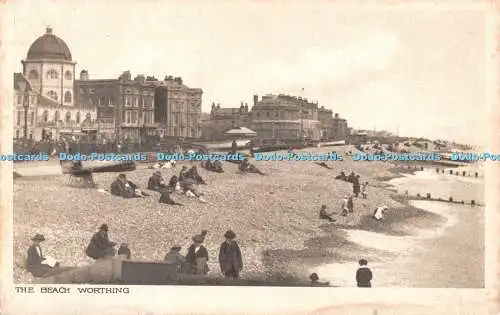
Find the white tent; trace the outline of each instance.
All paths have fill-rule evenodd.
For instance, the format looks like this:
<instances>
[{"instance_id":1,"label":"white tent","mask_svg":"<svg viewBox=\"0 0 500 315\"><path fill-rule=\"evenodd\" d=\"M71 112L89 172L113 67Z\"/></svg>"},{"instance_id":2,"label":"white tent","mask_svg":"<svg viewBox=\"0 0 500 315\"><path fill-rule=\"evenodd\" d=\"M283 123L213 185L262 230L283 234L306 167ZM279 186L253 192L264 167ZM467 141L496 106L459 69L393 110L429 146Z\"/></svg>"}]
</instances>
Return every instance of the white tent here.
<instances>
[{"instance_id":1,"label":"white tent","mask_svg":"<svg viewBox=\"0 0 500 315\"><path fill-rule=\"evenodd\" d=\"M238 128L231 129L225 132L225 134L236 136L257 136L257 133L254 131L248 128L244 127L236 127Z\"/></svg>"}]
</instances>

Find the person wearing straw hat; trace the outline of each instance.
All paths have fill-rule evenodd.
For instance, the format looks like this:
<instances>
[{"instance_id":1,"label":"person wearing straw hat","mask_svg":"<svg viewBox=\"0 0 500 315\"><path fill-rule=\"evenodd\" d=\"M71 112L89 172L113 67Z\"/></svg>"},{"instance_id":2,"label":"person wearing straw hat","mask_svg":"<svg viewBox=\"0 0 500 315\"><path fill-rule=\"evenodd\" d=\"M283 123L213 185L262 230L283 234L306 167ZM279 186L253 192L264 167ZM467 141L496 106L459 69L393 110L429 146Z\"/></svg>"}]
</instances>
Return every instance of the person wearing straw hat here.
<instances>
[{"instance_id":1,"label":"person wearing straw hat","mask_svg":"<svg viewBox=\"0 0 500 315\"><path fill-rule=\"evenodd\" d=\"M241 251L238 245L234 239L236 238L236 234L232 230L228 230L224 235L225 241L221 244L219 254L219 262L221 271L225 277L238 279L239 275L243 268L243 264Z\"/></svg>"},{"instance_id":2,"label":"person wearing straw hat","mask_svg":"<svg viewBox=\"0 0 500 315\"><path fill-rule=\"evenodd\" d=\"M197 235L192 238L193 244L188 248L188 252L186 256L186 261L190 266L189 272L193 274L202 275L206 275L209 271L208 265L207 263L209 258L207 249L201 244L204 242L204 236L200 235Z\"/></svg>"},{"instance_id":3,"label":"person wearing straw hat","mask_svg":"<svg viewBox=\"0 0 500 315\"><path fill-rule=\"evenodd\" d=\"M35 277L42 277L51 271L55 268L59 267L59 263L53 259L49 257L45 257L42 250L40 245L45 239L44 235L38 233L33 237L31 239L33 243L29 248L27 254L27 270Z\"/></svg>"},{"instance_id":4,"label":"person wearing straw hat","mask_svg":"<svg viewBox=\"0 0 500 315\"><path fill-rule=\"evenodd\" d=\"M86 247L86 252L87 256L95 260L113 256L115 255L115 251L114 247L118 244L109 241L108 233L109 229L107 224L102 224L99 229L99 231L95 233L92 237L90 242L87 248Z\"/></svg>"}]
</instances>

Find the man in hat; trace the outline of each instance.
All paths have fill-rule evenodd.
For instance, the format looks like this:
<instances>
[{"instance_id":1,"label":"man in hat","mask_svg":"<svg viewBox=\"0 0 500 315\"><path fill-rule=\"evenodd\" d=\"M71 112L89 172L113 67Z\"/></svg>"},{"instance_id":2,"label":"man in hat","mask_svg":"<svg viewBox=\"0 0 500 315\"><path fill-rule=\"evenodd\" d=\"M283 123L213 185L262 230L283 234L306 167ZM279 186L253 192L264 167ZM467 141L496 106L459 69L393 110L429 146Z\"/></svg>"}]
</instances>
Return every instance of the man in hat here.
<instances>
[{"instance_id":1,"label":"man in hat","mask_svg":"<svg viewBox=\"0 0 500 315\"><path fill-rule=\"evenodd\" d=\"M158 191L160 191L166 189L167 187L163 178L160 171L155 171L153 175L149 178L148 182L148 186L147 186L149 190Z\"/></svg>"},{"instance_id":2,"label":"man in hat","mask_svg":"<svg viewBox=\"0 0 500 315\"><path fill-rule=\"evenodd\" d=\"M219 254L219 262L221 271L225 277L237 279L243 267L242 255L239 247L235 240L236 236L232 230L228 230L224 235L225 241L221 244Z\"/></svg>"},{"instance_id":3,"label":"man in hat","mask_svg":"<svg viewBox=\"0 0 500 315\"><path fill-rule=\"evenodd\" d=\"M116 242L110 242L108 235L109 228L108 228L107 224L102 224L99 229L99 231L95 233L92 237L90 242L86 250L86 254L91 258L96 260L114 256L115 254L114 246L116 246Z\"/></svg>"},{"instance_id":4,"label":"man in hat","mask_svg":"<svg viewBox=\"0 0 500 315\"><path fill-rule=\"evenodd\" d=\"M120 174L117 178L111 185L110 191L112 195L118 196L126 198L131 198L138 197L136 194L134 189L130 184L125 174Z\"/></svg>"},{"instance_id":5,"label":"man in hat","mask_svg":"<svg viewBox=\"0 0 500 315\"><path fill-rule=\"evenodd\" d=\"M175 264L177 266L177 270L178 274L183 272L185 268L184 267L186 261L185 257L184 257L180 254L181 248L180 246L174 246L172 247L171 247L169 252L165 255L164 260L167 263L171 264Z\"/></svg>"},{"instance_id":6,"label":"man in hat","mask_svg":"<svg viewBox=\"0 0 500 315\"><path fill-rule=\"evenodd\" d=\"M32 245L28 248L27 257L27 270L35 277L42 277L46 275L50 272L55 268L59 267L59 263L49 257L45 257L40 246L41 242L45 241L45 237L41 234L37 233L32 239Z\"/></svg>"},{"instance_id":7,"label":"man in hat","mask_svg":"<svg viewBox=\"0 0 500 315\"><path fill-rule=\"evenodd\" d=\"M356 174L353 172L351 172L347 179L348 182L354 183L354 182L356 178Z\"/></svg>"},{"instance_id":8,"label":"man in hat","mask_svg":"<svg viewBox=\"0 0 500 315\"><path fill-rule=\"evenodd\" d=\"M190 273L201 275L206 275L209 270L207 262L208 262L208 252L206 248L202 244L205 238L201 235L197 235L192 238L193 244L188 248L188 252L186 256L186 261L190 266Z\"/></svg>"},{"instance_id":9,"label":"man in hat","mask_svg":"<svg viewBox=\"0 0 500 315\"><path fill-rule=\"evenodd\" d=\"M360 176L359 174L354 178L353 185L353 193L355 197L358 197L361 189L360 188Z\"/></svg>"},{"instance_id":10,"label":"man in hat","mask_svg":"<svg viewBox=\"0 0 500 315\"><path fill-rule=\"evenodd\" d=\"M332 218L331 214L328 214L326 210L326 205L322 205L319 213L319 217L320 219L329 220L329 222L335 222L336 220Z\"/></svg>"},{"instance_id":11,"label":"man in hat","mask_svg":"<svg viewBox=\"0 0 500 315\"><path fill-rule=\"evenodd\" d=\"M362 259L358 261L360 266L356 273L356 277L357 287L371 287L371 281L373 277L371 270L367 267L368 263L366 259Z\"/></svg>"}]
</instances>

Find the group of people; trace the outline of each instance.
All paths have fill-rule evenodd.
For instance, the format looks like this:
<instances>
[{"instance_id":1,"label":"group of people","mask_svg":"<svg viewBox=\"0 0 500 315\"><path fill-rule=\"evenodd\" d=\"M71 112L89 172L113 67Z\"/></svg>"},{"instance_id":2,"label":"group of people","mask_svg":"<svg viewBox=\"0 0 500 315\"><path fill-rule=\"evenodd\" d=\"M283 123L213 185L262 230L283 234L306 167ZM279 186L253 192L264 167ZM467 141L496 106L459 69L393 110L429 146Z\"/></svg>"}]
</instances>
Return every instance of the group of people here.
<instances>
[{"instance_id":1,"label":"group of people","mask_svg":"<svg viewBox=\"0 0 500 315\"><path fill-rule=\"evenodd\" d=\"M161 203L173 205L183 205L174 201L171 196L174 191L181 192L191 197L197 197L200 201L205 202L201 196L202 194L195 189L195 185L206 185L206 183L197 171L197 166L192 166L189 170L187 166L183 166L178 176L173 174L168 183L164 180L160 171L155 171L152 176L148 179L147 188L149 190L156 191L161 194L159 201ZM110 193L113 195L125 198L137 198L149 196L149 194L141 190L136 184L129 180L125 174L119 174L116 180L111 184Z\"/></svg>"},{"instance_id":2,"label":"group of people","mask_svg":"<svg viewBox=\"0 0 500 315\"><path fill-rule=\"evenodd\" d=\"M164 258L165 262L176 265L178 273L205 275L210 271L208 264L209 257L208 250L203 244L208 231L204 229L201 233L192 237L192 243L188 249L186 256L181 255L181 246L173 246ZM99 228L97 232L93 234L88 245L85 250L85 254L90 258L94 260L104 259L119 255L126 259L131 259L131 251L127 243L121 243L118 250L114 250L118 243L110 241L109 236L109 228L107 224L102 224ZM52 258L44 256L41 247L41 243L46 240L42 234L37 234L32 238L33 244L28 248L27 259L27 270L35 277L47 277L66 270L70 267L61 268L59 263ZM236 240L236 235L232 230L228 230L224 235L225 240L220 245L218 258L221 271L224 276L230 278L239 278L240 273L243 269L243 260L242 253Z\"/></svg>"}]
</instances>

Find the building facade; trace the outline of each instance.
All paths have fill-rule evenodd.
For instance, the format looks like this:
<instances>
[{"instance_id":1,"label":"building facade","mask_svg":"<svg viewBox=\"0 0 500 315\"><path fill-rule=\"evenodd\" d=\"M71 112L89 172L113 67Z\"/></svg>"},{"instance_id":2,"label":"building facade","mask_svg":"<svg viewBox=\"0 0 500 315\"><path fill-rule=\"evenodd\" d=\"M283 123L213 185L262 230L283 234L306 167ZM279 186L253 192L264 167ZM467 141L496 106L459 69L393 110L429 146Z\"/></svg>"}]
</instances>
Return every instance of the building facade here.
<instances>
[{"instance_id":1,"label":"building facade","mask_svg":"<svg viewBox=\"0 0 500 315\"><path fill-rule=\"evenodd\" d=\"M311 138L318 141L320 137L320 123L318 119L318 107L317 103L312 103L303 98L280 94L281 95L268 95L263 96L260 101L258 95L254 95L254 104L251 115L252 119L251 129L257 132L259 138L264 140L269 139L288 140L304 138Z\"/></svg>"},{"instance_id":2,"label":"building facade","mask_svg":"<svg viewBox=\"0 0 500 315\"><path fill-rule=\"evenodd\" d=\"M104 121L113 122L112 128L107 128L106 133L122 139L137 140L142 136L155 135L157 132L157 126L154 121L154 108L155 84L146 80L145 76L139 75L132 79L130 71L125 71L116 79L90 79L88 71L82 70L80 74L80 79L75 81L76 99L81 102L90 104L97 108L97 117L99 121Z\"/></svg>"},{"instance_id":3,"label":"building facade","mask_svg":"<svg viewBox=\"0 0 500 315\"><path fill-rule=\"evenodd\" d=\"M178 77L166 76L163 81L153 81L156 87L154 93L155 112L154 120L164 136L190 138L200 138L202 128L201 119L202 89L189 87L184 84L182 78Z\"/></svg>"},{"instance_id":4,"label":"building facade","mask_svg":"<svg viewBox=\"0 0 500 315\"><path fill-rule=\"evenodd\" d=\"M350 133L350 130L348 126L347 120L340 117L338 113L335 113L333 119L333 140L345 140L349 137Z\"/></svg>"},{"instance_id":5,"label":"building facade","mask_svg":"<svg viewBox=\"0 0 500 315\"><path fill-rule=\"evenodd\" d=\"M78 135L85 134L81 128L83 122L92 127L96 124L97 112L95 106L75 101L75 95L74 75L76 62L72 60L71 52L64 41L52 33L52 29L48 27L45 34L34 41L28 51L26 59L21 61L23 68L23 73L14 73L15 111L14 138L24 137L24 119L25 105L28 109L27 127L29 131L26 137L40 141L44 135L52 134L54 140L63 135ZM24 86L24 91L19 87Z\"/></svg>"},{"instance_id":6,"label":"building facade","mask_svg":"<svg viewBox=\"0 0 500 315\"><path fill-rule=\"evenodd\" d=\"M245 127L250 128L251 124L251 114L247 103L241 102L240 107L230 108L221 108L219 104L212 103L212 106L209 120L202 121L202 138L215 140L227 138L225 132L228 130L239 127Z\"/></svg>"}]
</instances>

